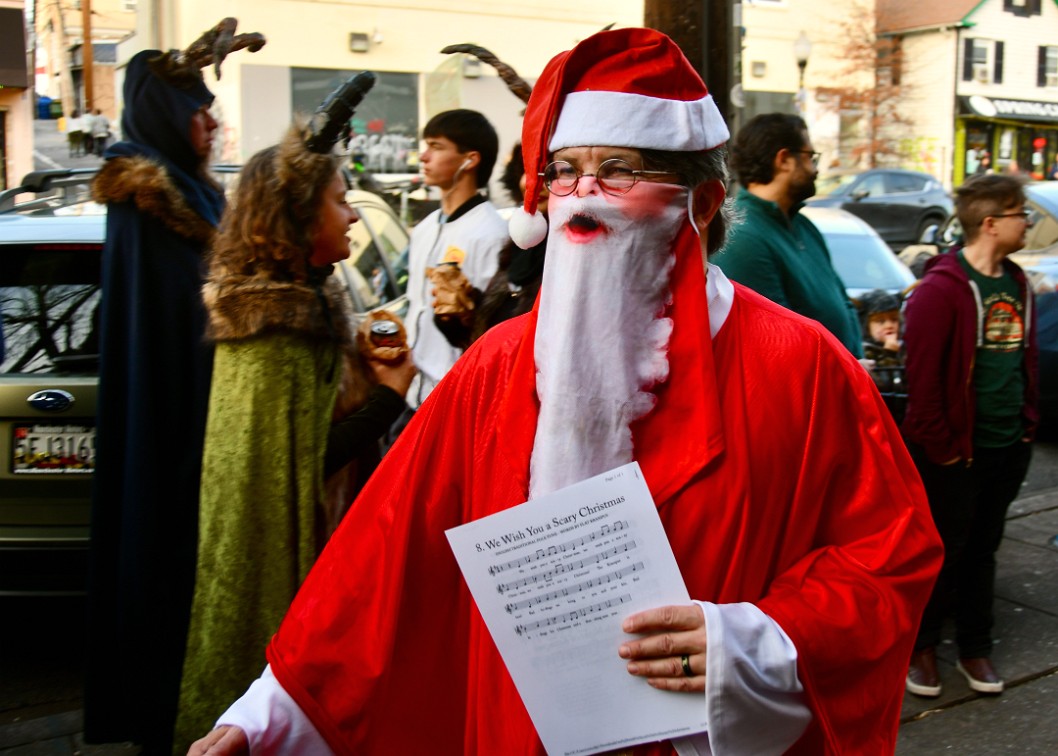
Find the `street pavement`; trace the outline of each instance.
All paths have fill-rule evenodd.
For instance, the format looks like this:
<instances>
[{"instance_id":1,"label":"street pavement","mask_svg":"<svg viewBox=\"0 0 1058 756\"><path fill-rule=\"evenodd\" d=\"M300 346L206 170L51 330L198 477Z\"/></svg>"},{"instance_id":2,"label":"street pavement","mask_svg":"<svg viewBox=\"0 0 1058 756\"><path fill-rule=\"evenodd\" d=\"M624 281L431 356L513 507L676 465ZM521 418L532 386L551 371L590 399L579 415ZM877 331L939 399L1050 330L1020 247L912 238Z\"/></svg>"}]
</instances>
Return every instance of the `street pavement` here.
<instances>
[{"instance_id":1,"label":"street pavement","mask_svg":"<svg viewBox=\"0 0 1058 756\"><path fill-rule=\"evenodd\" d=\"M954 665L957 655L949 630L938 652L944 693L938 699L923 699L905 693L896 752L899 756L945 754L972 756L1011 753L1029 756L1058 753L1058 549L1047 543L1058 531L1058 443L1037 443L1033 465L1021 495L1011 507L998 560L994 664L1008 686L1002 696L985 696L972 692ZM100 756L137 754L139 750L129 745L85 746L80 736L82 717L77 698L73 703L46 713L28 708L23 715L0 716L0 756L72 755ZM97 166L98 157L68 158L64 136L56 131L54 121L37 121L37 168ZM865 623L882 623L885 617L863 617Z\"/></svg>"},{"instance_id":2,"label":"street pavement","mask_svg":"<svg viewBox=\"0 0 1058 756\"><path fill-rule=\"evenodd\" d=\"M102 159L94 155L87 155L75 157L70 157L66 134L58 130L58 120L41 120L34 120L34 170L65 168L97 167L102 164Z\"/></svg>"}]
</instances>

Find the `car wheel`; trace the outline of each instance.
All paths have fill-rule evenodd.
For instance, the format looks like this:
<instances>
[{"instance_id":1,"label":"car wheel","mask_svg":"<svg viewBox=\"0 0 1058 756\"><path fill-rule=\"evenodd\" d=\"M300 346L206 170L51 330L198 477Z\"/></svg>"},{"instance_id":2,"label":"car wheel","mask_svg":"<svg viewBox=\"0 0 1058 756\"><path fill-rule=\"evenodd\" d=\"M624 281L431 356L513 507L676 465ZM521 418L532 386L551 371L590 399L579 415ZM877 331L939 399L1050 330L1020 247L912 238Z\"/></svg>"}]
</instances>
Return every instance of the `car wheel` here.
<instances>
[{"instance_id":1,"label":"car wheel","mask_svg":"<svg viewBox=\"0 0 1058 756\"><path fill-rule=\"evenodd\" d=\"M944 224L945 218L940 216L927 216L920 221L917 227L913 242L913 244L921 243L922 238L926 231L931 226L935 226L939 230Z\"/></svg>"}]
</instances>

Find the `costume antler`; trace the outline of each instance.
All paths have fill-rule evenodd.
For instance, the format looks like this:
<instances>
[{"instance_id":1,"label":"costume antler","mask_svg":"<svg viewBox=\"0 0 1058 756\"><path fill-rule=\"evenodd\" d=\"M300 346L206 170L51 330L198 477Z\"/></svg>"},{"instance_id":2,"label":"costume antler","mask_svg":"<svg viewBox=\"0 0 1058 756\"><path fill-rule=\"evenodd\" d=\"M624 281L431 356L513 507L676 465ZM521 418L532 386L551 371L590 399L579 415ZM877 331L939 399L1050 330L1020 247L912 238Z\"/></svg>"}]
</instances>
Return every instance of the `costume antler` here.
<instances>
[{"instance_id":1,"label":"costume antler","mask_svg":"<svg viewBox=\"0 0 1058 756\"><path fill-rule=\"evenodd\" d=\"M490 51L482 47L471 44L457 44L447 46L440 51L444 54L463 53L472 55L495 68L512 93L527 104L531 93L531 86L523 79L517 73L512 67L500 60Z\"/></svg>"},{"instance_id":2,"label":"costume antler","mask_svg":"<svg viewBox=\"0 0 1058 756\"><path fill-rule=\"evenodd\" d=\"M221 79L220 65L229 54L245 48L252 53L261 49L266 43L265 37L259 33L235 34L237 19L230 17L223 19L213 28L205 32L183 52L178 53L176 61L178 65L186 65L201 69L213 62L216 79Z\"/></svg>"}]
</instances>

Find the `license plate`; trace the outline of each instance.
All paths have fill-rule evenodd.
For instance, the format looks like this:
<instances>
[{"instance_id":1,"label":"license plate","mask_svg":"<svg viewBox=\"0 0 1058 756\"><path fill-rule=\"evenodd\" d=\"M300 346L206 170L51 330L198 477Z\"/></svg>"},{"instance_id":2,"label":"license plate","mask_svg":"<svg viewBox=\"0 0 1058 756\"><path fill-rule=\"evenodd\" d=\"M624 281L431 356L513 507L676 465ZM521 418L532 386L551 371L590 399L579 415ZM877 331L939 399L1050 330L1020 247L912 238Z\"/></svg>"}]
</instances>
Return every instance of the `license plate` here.
<instances>
[{"instance_id":1,"label":"license plate","mask_svg":"<svg viewBox=\"0 0 1058 756\"><path fill-rule=\"evenodd\" d=\"M95 429L93 425L38 424L19 424L14 426L12 447L13 451L12 470L14 474L88 474L93 472L95 457Z\"/></svg>"}]
</instances>

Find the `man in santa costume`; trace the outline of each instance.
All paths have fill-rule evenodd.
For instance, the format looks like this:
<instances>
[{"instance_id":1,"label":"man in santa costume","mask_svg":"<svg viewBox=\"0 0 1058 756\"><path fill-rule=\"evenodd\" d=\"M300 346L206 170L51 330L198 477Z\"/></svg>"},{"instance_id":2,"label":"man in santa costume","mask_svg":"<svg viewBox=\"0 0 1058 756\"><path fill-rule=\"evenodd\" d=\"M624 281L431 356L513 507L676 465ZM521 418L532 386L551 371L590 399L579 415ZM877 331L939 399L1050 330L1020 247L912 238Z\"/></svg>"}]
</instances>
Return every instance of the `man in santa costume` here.
<instances>
[{"instance_id":1,"label":"man in santa costume","mask_svg":"<svg viewBox=\"0 0 1058 756\"><path fill-rule=\"evenodd\" d=\"M918 477L869 375L824 328L731 283L703 257L723 241L724 153L728 130L700 78L670 39L650 29L602 31L552 60L533 89L522 132L528 180L524 209L512 219L512 237L525 248L549 234L545 272L537 308L484 334L435 390L376 472L309 576L269 648L265 673L190 753L541 754L544 747L471 598L443 532L635 460L640 464L694 604L644 611L623 620L628 640L613 650L613 660L643 682L644 695L699 696L706 712L707 732L634 748L649 754L892 753L907 663L919 618L940 564L941 549ZM549 186L549 230L535 208L541 182Z\"/></svg>"}]
</instances>

